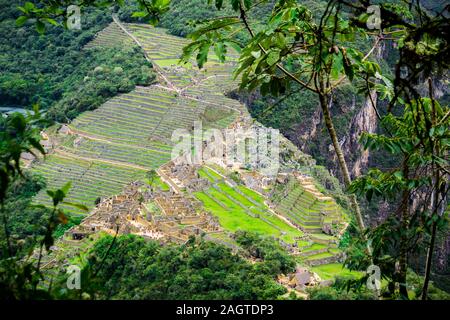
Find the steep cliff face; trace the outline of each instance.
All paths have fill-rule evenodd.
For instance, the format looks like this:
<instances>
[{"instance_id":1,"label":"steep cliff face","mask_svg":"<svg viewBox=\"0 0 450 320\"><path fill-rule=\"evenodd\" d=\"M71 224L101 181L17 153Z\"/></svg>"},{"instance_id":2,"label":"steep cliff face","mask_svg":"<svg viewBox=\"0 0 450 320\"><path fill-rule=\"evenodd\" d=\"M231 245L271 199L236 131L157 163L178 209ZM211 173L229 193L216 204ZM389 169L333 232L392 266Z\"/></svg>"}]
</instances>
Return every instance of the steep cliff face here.
<instances>
[{"instance_id":1,"label":"steep cliff face","mask_svg":"<svg viewBox=\"0 0 450 320\"><path fill-rule=\"evenodd\" d=\"M378 120L376 112L377 96L376 91L372 91L367 97L363 106L352 119L348 133L343 138L341 141L342 149L346 156L351 172L352 177L358 177L367 169L369 162L369 157L370 155L368 150L363 150L359 140L363 132L371 133L375 133L378 125Z\"/></svg>"},{"instance_id":2,"label":"steep cliff face","mask_svg":"<svg viewBox=\"0 0 450 320\"><path fill-rule=\"evenodd\" d=\"M311 117L306 121L302 123L298 123L294 125L291 129L285 132L286 136L298 147L303 151L310 151L310 142L315 140L320 133L320 128L322 121L322 112L318 104Z\"/></svg>"}]
</instances>

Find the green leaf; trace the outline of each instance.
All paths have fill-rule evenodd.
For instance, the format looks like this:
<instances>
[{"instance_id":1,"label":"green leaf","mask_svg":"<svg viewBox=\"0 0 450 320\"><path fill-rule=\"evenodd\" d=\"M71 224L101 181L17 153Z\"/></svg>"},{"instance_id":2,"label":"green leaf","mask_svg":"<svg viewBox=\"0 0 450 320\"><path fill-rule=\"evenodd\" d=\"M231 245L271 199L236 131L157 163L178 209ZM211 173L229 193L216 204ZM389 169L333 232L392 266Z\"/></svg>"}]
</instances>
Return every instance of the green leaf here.
<instances>
[{"instance_id":1,"label":"green leaf","mask_svg":"<svg viewBox=\"0 0 450 320\"><path fill-rule=\"evenodd\" d=\"M267 56L266 60L268 65L272 66L273 65L277 63L280 57L280 52L278 51L271 51Z\"/></svg>"},{"instance_id":2,"label":"green leaf","mask_svg":"<svg viewBox=\"0 0 450 320\"><path fill-rule=\"evenodd\" d=\"M55 26L58 26L59 25L57 21L53 19L49 18L44 18L44 20L51 24Z\"/></svg>"},{"instance_id":3,"label":"green leaf","mask_svg":"<svg viewBox=\"0 0 450 320\"><path fill-rule=\"evenodd\" d=\"M331 73L332 78L336 80L338 79L344 66L343 56L341 52L339 52L339 54L334 56Z\"/></svg>"},{"instance_id":4,"label":"green leaf","mask_svg":"<svg viewBox=\"0 0 450 320\"><path fill-rule=\"evenodd\" d=\"M39 32L37 33L43 34L45 31L45 24L40 20L39 19L36 23L36 30Z\"/></svg>"},{"instance_id":5,"label":"green leaf","mask_svg":"<svg viewBox=\"0 0 450 320\"><path fill-rule=\"evenodd\" d=\"M44 149L40 143L40 142L33 138L29 138L29 140L28 140L31 145L35 148L42 154L44 155L45 154L45 150Z\"/></svg>"},{"instance_id":6,"label":"green leaf","mask_svg":"<svg viewBox=\"0 0 450 320\"><path fill-rule=\"evenodd\" d=\"M233 48L237 53L241 53L242 49L239 44L233 41L225 40L224 43L229 46Z\"/></svg>"},{"instance_id":7,"label":"green leaf","mask_svg":"<svg viewBox=\"0 0 450 320\"><path fill-rule=\"evenodd\" d=\"M134 12L132 13L132 17L139 18L147 17L149 15L148 12L140 11L136 12Z\"/></svg>"},{"instance_id":8,"label":"green leaf","mask_svg":"<svg viewBox=\"0 0 450 320\"><path fill-rule=\"evenodd\" d=\"M64 201L63 204L74 207L83 211L88 212L89 210L87 206L81 204L69 202Z\"/></svg>"},{"instance_id":9,"label":"green leaf","mask_svg":"<svg viewBox=\"0 0 450 320\"><path fill-rule=\"evenodd\" d=\"M210 43L209 41L205 41L200 47L196 59L198 65L200 69L203 68L204 65L207 61L210 45Z\"/></svg>"},{"instance_id":10,"label":"green leaf","mask_svg":"<svg viewBox=\"0 0 450 320\"><path fill-rule=\"evenodd\" d=\"M53 198L55 194L54 191L50 190L47 190L46 193L52 198Z\"/></svg>"},{"instance_id":11,"label":"green leaf","mask_svg":"<svg viewBox=\"0 0 450 320\"><path fill-rule=\"evenodd\" d=\"M403 176L402 172L398 171L395 171L393 175L399 180L400 180L404 177Z\"/></svg>"},{"instance_id":12,"label":"green leaf","mask_svg":"<svg viewBox=\"0 0 450 320\"><path fill-rule=\"evenodd\" d=\"M21 16L17 18L16 21L16 26L20 27L24 25L28 20L28 17L24 16Z\"/></svg>"},{"instance_id":13,"label":"green leaf","mask_svg":"<svg viewBox=\"0 0 450 320\"><path fill-rule=\"evenodd\" d=\"M70 189L72 184L71 183L70 181L68 182L60 189L64 194L66 196L68 193Z\"/></svg>"},{"instance_id":14,"label":"green leaf","mask_svg":"<svg viewBox=\"0 0 450 320\"><path fill-rule=\"evenodd\" d=\"M225 47L223 42L217 42L214 46L214 50L216 55L221 63L225 61L226 47Z\"/></svg>"},{"instance_id":15,"label":"green leaf","mask_svg":"<svg viewBox=\"0 0 450 320\"><path fill-rule=\"evenodd\" d=\"M25 10L29 12L33 10L34 8L35 10L35 5L31 2L26 2L24 6L23 7Z\"/></svg>"}]
</instances>

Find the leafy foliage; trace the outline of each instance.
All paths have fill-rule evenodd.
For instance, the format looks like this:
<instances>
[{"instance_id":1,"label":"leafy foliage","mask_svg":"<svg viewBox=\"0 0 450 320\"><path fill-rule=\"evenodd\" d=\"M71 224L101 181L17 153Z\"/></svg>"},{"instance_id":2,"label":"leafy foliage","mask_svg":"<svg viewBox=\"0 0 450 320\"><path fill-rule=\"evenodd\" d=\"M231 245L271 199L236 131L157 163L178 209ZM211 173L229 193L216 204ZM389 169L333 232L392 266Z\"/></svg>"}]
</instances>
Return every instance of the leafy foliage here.
<instances>
[{"instance_id":1,"label":"leafy foliage","mask_svg":"<svg viewBox=\"0 0 450 320\"><path fill-rule=\"evenodd\" d=\"M9 196L15 196L11 191L12 186L24 176L22 171L20 157L23 152L33 153L37 152L44 154L44 150L39 141L40 131L38 126L43 122L37 106L35 106L33 114L29 113L25 116L19 113L14 113L9 116L0 118L0 176L1 180L0 187L0 210L2 226L2 232L0 236L0 295L2 299L14 299L49 298L49 293L41 290L37 287L42 278L40 267L41 259L44 247L48 252L54 241L53 233L58 225L67 223L67 219L63 211L57 207L61 203L75 206L81 209L87 209L80 205L65 202L64 199L70 188L70 182L62 188L57 190L47 190L48 195L53 199L53 208L41 226L43 230L33 239L36 243L23 247L22 239L11 238L10 214L15 212L6 211L5 202L6 204ZM39 247L37 263L32 257L34 244ZM45 213L45 207L36 207L42 209ZM24 254L23 249L27 249Z\"/></svg>"},{"instance_id":2,"label":"leafy foliage","mask_svg":"<svg viewBox=\"0 0 450 320\"><path fill-rule=\"evenodd\" d=\"M192 239L184 245L171 245L161 246L157 241L148 241L136 236L117 236L114 244L114 238L110 236L103 237L95 246L88 265L82 272L84 278L83 283L89 283L90 298L109 299L274 299L285 292L284 288L274 282L274 268L265 268L266 261L253 265L244 260L240 256L232 254L231 250L221 245L201 240L197 241Z\"/></svg>"},{"instance_id":3,"label":"leafy foliage","mask_svg":"<svg viewBox=\"0 0 450 320\"><path fill-rule=\"evenodd\" d=\"M291 256L277 243L275 239L267 238L251 233L243 231L238 231L235 235L236 242L247 252L248 256L257 261L263 261L264 263L258 266L262 273L274 275L291 273L295 268L296 264L295 259Z\"/></svg>"}]
</instances>

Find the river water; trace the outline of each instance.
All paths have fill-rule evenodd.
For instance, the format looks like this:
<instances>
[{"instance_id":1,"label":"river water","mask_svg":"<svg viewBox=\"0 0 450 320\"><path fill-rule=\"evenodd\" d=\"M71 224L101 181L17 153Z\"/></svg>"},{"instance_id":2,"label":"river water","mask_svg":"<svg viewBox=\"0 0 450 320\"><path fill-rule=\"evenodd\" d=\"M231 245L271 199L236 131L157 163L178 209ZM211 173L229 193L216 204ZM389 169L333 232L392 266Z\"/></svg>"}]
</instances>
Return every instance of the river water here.
<instances>
[{"instance_id":1,"label":"river water","mask_svg":"<svg viewBox=\"0 0 450 320\"><path fill-rule=\"evenodd\" d=\"M1 107L0 105L0 112L1 114L5 114L7 115L14 112L19 112L25 115L27 110L23 108L13 107Z\"/></svg>"}]
</instances>

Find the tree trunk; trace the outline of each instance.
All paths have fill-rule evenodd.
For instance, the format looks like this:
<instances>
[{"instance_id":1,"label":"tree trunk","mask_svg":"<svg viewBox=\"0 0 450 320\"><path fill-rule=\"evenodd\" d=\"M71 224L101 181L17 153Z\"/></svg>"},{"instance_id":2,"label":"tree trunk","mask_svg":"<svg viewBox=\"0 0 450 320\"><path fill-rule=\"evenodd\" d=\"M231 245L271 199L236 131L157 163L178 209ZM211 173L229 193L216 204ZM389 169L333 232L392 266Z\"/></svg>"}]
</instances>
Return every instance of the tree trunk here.
<instances>
[{"instance_id":1,"label":"tree trunk","mask_svg":"<svg viewBox=\"0 0 450 320\"><path fill-rule=\"evenodd\" d=\"M432 227L432 231L431 235L430 244L427 250L427 254L425 271L425 275L423 287L422 292L422 300L427 300L427 295L431 271L432 261L433 252L435 243L437 227L437 222L433 220ZM432 196L432 202L431 204L432 214L439 214L439 195L440 175L439 171L436 167L436 163L433 163L432 167L434 175L434 186ZM428 77L429 92L430 98L432 102L432 125L435 126L436 125L437 117L436 113L435 102L433 95L432 79ZM434 155L439 156L440 154L440 149L438 144L433 144L433 151Z\"/></svg>"},{"instance_id":2,"label":"tree trunk","mask_svg":"<svg viewBox=\"0 0 450 320\"><path fill-rule=\"evenodd\" d=\"M435 242L437 225L436 222L433 222L432 229L430 244L427 251L427 256L425 272L425 277L422 292L422 300L427 300L427 295L429 282L430 278L432 261L433 251Z\"/></svg>"},{"instance_id":3,"label":"tree trunk","mask_svg":"<svg viewBox=\"0 0 450 320\"><path fill-rule=\"evenodd\" d=\"M401 217L401 228L399 260L398 261L399 265L398 276L397 282L399 283L399 289L402 299L408 299L408 295L406 283L407 269L407 250L408 240L407 231L409 227L409 207L410 191L407 189L405 189L402 194ZM406 180L409 175L409 170L406 157L403 162L403 175Z\"/></svg>"},{"instance_id":4,"label":"tree trunk","mask_svg":"<svg viewBox=\"0 0 450 320\"><path fill-rule=\"evenodd\" d=\"M319 98L324 118L325 124L333 144L334 149L337 156L339 165L344 182L345 187L348 188L351 183L351 179L346 161L341 147L338 140L337 134L334 127L331 117L329 109L328 100L326 96L319 94ZM350 195L351 204L355 213L356 220L359 228L361 232L365 229L364 223L362 217L360 209L356 199L356 195Z\"/></svg>"}]
</instances>

